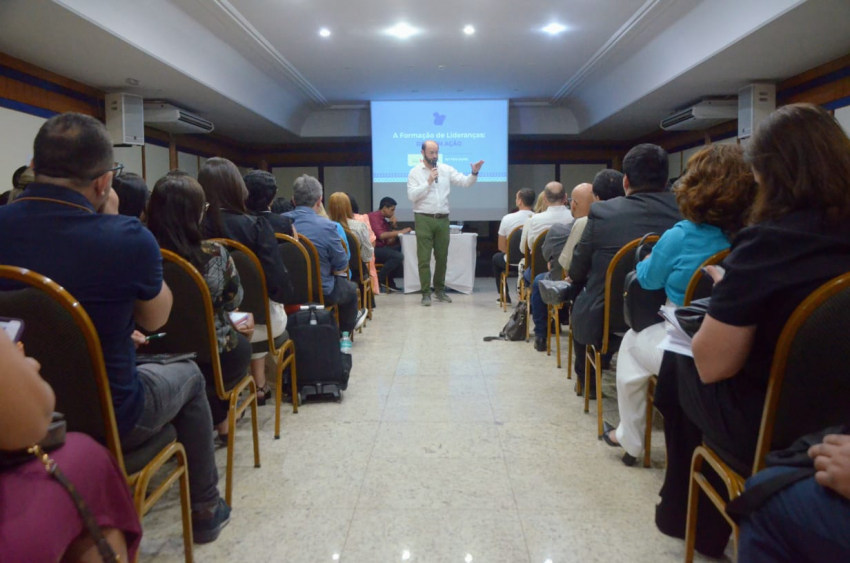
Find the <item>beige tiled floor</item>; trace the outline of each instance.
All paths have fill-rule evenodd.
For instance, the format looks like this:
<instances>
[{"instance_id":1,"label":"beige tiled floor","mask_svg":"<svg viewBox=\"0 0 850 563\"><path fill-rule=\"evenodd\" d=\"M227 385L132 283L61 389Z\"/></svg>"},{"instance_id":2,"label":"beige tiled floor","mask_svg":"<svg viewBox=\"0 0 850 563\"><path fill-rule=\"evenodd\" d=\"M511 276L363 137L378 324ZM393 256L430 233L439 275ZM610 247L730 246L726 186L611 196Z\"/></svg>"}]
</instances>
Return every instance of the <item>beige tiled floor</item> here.
<instances>
[{"instance_id":1,"label":"beige tiled floor","mask_svg":"<svg viewBox=\"0 0 850 563\"><path fill-rule=\"evenodd\" d=\"M509 316L496 306L492 279L478 279L474 295L452 294L453 304L434 303L429 310L420 306L417 295L380 296L374 320L354 342L354 365L350 385L342 403L307 403L297 415L284 411L281 440L273 440L273 406L260 408L262 468L254 469L248 420L238 426L233 519L215 543L195 547L196 562L250 561L375 563L394 562L447 563L675 562L683 559L683 542L660 535L653 523L654 507L662 477L663 433L653 433L653 469L627 468L618 460L621 453L596 440L595 406L585 415L564 369L555 368L555 358L534 351L530 342L483 342L482 337L497 334ZM177 498L173 493L145 519L141 562L183 561ZM606 419L617 422L616 400L605 399ZM613 374L606 373L606 393L614 397ZM216 453L223 477L224 450Z\"/></svg>"}]
</instances>

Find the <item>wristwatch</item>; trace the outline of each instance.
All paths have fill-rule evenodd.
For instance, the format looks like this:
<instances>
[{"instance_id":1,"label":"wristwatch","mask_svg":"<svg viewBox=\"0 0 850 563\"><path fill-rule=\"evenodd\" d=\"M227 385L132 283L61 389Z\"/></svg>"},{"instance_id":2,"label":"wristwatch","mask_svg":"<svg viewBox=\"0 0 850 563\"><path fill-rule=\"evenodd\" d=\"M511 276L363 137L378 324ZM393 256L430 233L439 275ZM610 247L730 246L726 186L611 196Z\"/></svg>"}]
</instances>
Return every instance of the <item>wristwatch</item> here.
<instances>
[{"instance_id":1,"label":"wristwatch","mask_svg":"<svg viewBox=\"0 0 850 563\"><path fill-rule=\"evenodd\" d=\"M477 176L478 174L478 172L473 172L475 171L471 172L471 174Z\"/></svg>"}]
</instances>

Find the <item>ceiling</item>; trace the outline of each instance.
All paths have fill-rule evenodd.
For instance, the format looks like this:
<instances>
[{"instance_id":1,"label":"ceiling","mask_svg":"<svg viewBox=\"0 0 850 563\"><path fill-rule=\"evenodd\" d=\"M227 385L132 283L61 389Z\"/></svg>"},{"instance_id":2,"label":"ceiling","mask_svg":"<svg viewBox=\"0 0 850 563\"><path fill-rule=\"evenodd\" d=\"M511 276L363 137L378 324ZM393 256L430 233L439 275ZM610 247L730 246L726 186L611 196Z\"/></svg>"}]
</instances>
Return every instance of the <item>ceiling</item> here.
<instances>
[{"instance_id":1,"label":"ceiling","mask_svg":"<svg viewBox=\"0 0 850 563\"><path fill-rule=\"evenodd\" d=\"M363 3L322 0L3 0L0 4L0 51L105 91L128 91L150 98L167 99L214 122L218 132L242 142L271 143L359 138L369 136L368 101L373 100L426 99L511 99L511 134L522 137L628 140L655 131L661 118L673 109L706 95L736 94L738 88L755 80L778 81L850 52L850 3L846 0L577 0L513 2L431 0L426 6L406 0L372 0ZM383 30L403 20L421 31L405 41L388 36ZM555 37L540 28L555 21L568 29ZM474 25L475 35L464 35L463 26ZM321 26L332 31L328 38L318 36ZM139 80L139 87L128 86L126 78Z\"/></svg>"}]
</instances>

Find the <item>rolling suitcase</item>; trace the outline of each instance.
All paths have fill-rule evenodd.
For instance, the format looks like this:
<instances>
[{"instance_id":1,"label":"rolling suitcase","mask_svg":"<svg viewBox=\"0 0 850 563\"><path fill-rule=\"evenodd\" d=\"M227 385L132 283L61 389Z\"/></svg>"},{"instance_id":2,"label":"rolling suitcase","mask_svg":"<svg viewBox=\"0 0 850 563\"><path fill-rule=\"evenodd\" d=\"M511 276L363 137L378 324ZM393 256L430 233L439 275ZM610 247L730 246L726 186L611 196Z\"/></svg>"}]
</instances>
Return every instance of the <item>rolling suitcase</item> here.
<instances>
[{"instance_id":1,"label":"rolling suitcase","mask_svg":"<svg viewBox=\"0 0 850 563\"><path fill-rule=\"evenodd\" d=\"M297 389L302 399L315 395L331 395L339 402L342 398L341 392L347 388L350 369L351 355L341 354L339 331L333 313L319 305L303 305L298 312L288 317L287 330L295 346L297 374Z\"/></svg>"}]
</instances>

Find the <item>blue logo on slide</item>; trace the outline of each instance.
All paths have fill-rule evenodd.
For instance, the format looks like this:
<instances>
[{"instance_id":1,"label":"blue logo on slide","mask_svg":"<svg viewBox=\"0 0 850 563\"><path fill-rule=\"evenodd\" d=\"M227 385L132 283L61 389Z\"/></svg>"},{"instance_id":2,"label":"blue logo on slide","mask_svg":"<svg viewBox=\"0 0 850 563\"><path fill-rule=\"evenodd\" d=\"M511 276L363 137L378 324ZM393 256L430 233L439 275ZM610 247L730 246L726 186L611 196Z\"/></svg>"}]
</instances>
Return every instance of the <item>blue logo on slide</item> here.
<instances>
[{"instance_id":1,"label":"blue logo on slide","mask_svg":"<svg viewBox=\"0 0 850 563\"><path fill-rule=\"evenodd\" d=\"M440 114L439 112L435 112L433 113L434 119L434 125L441 126L444 122L446 118L446 114Z\"/></svg>"}]
</instances>

